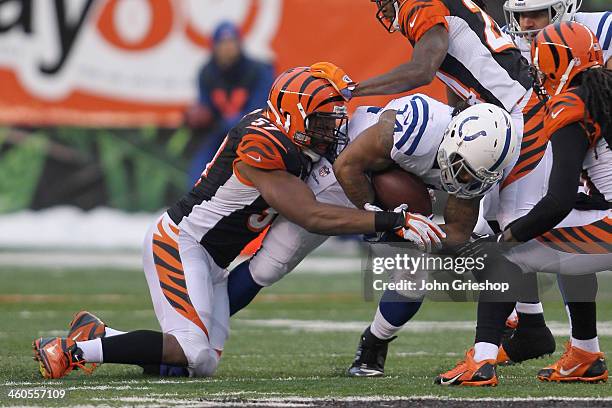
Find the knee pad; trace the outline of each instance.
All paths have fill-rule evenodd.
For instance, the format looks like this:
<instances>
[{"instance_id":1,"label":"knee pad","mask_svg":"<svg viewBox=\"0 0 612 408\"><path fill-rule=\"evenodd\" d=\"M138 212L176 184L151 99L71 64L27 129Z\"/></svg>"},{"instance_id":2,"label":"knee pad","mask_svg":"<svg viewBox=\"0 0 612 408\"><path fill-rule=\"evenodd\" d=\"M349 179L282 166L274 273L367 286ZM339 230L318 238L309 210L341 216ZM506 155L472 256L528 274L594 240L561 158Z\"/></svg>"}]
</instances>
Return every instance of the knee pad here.
<instances>
[{"instance_id":1,"label":"knee pad","mask_svg":"<svg viewBox=\"0 0 612 408\"><path fill-rule=\"evenodd\" d=\"M188 369L191 377L209 377L213 376L217 369L220 358L216 351L210 348L204 348L199 350L191 360L188 358L189 364Z\"/></svg>"}]
</instances>

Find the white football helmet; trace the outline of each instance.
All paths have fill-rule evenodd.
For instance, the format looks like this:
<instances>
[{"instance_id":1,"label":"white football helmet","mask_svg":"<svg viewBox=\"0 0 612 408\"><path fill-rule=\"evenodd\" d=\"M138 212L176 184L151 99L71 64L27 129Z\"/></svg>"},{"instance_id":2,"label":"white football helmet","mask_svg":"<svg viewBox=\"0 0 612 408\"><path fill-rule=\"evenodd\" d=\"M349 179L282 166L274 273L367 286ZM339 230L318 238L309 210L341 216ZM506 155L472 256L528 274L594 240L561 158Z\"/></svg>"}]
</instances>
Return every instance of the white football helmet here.
<instances>
[{"instance_id":1,"label":"white football helmet","mask_svg":"<svg viewBox=\"0 0 612 408\"><path fill-rule=\"evenodd\" d=\"M519 23L519 13L542 10L547 10L549 17L549 24L552 24L563 21L570 21L581 6L583 0L507 0L504 4L504 14L508 32L513 38L518 37L532 38L542 29L522 30Z\"/></svg>"},{"instance_id":2,"label":"white football helmet","mask_svg":"<svg viewBox=\"0 0 612 408\"><path fill-rule=\"evenodd\" d=\"M441 172L440 176L442 186L447 192L460 198L469 199L483 195L492 187L499 182L502 177L504 169L513 163L520 150L520 141L509 114L503 109L492 104L482 103L470 107L454 117L445 131L442 142L438 150L437 161Z\"/></svg>"}]
</instances>

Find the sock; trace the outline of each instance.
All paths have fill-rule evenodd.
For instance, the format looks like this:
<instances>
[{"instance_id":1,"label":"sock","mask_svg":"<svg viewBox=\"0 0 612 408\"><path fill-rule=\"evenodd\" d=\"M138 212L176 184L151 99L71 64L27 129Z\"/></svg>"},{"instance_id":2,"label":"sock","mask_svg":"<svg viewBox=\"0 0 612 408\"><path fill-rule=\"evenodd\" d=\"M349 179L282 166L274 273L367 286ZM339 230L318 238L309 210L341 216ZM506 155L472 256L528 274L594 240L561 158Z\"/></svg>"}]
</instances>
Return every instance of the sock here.
<instances>
[{"instance_id":1,"label":"sock","mask_svg":"<svg viewBox=\"0 0 612 408\"><path fill-rule=\"evenodd\" d=\"M535 303L531 303L517 302L516 307L517 312L518 316L519 328L532 328L545 327L546 325L544 317L542 304L539 302Z\"/></svg>"},{"instance_id":2,"label":"sock","mask_svg":"<svg viewBox=\"0 0 612 408\"><path fill-rule=\"evenodd\" d=\"M584 340L578 340L571 336L571 345L578 348L588 352L595 353L600 352L599 342L598 337L592 339Z\"/></svg>"},{"instance_id":3,"label":"sock","mask_svg":"<svg viewBox=\"0 0 612 408\"><path fill-rule=\"evenodd\" d=\"M249 270L249 261L245 261L232 270L229 274L227 287L230 307L230 315L233 315L248 305L263 287L255 282Z\"/></svg>"},{"instance_id":4,"label":"sock","mask_svg":"<svg viewBox=\"0 0 612 408\"><path fill-rule=\"evenodd\" d=\"M382 317L391 325L400 328L412 318L418 311L422 303L422 299L417 300L408 298L399 294L397 291L391 290L386 290L380 300L378 309Z\"/></svg>"},{"instance_id":5,"label":"sock","mask_svg":"<svg viewBox=\"0 0 612 408\"><path fill-rule=\"evenodd\" d=\"M97 337L97 339L86 341L80 342L76 342L78 348L80 348L83 353L83 358L86 362L91 363L103 363L103 351L101 339Z\"/></svg>"},{"instance_id":6,"label":"sock","mask_svg":"<svg viewBox=\"0 0 612 408\"><path fill-rule=\"evenodd\" d=\"M163 348L163 333L147 330L139 330L124 334L100 339L102 345L104 360L107 363L132 364L138 365L159 364L162 362Z\"/></svg>"},{"instance_id":7,"label":"sock","mask_svg":"<svg viewBox=\"0 0 612 408\"><path fill-rule=\"evenodd\" d=\"M107 326L105 329L105 337L110 337L118 335L126 334L128 332L125 332L113 329Z\"/></svg>"},{"instance_id":8,"label":"sock","mask_svg":"<svg viewBox=\"0 0 612 408\"><path fill-rule=\"evenodd\" d=\"M509 261L504 257L493 254L486 259L486 268L475 275L479 282L489 281L491 283L506 283L510 286L508 290L505 294L494 290L484 290L479 293L477 312L477 322L475 339L475 343L485 342L499 346L505 329L505 322L514 309L523 285L523 275L521 269L516 265Z\"/></svg>"},{"instance_id":9,"label":"sock","mask_svg":"<svg viewBox=\"0 0 612 408\"><path fill-rule=\"evenodd\" d=\"M401 328L393 325L388 322L383 316L380 311L378 307L373 321L370 327L370 331L373 335L379 339L384 340L389 339L395 335Z\"/></svg>"},{"instance_id":10,"label":"sock","mask_svg":"<svg viewBox=\"0 0 612 408\"><path fill-rule=\"evenodd\" d=\"M558 275L557 280L560 291L566 304L570 302L590 302L595 301L598 290L597 274L588 274L586 275Z\"/></svg>"},{"instance_id":11,"label":"sock","mask_svg":"<svg viewBox=\"0 0 612 408\"><path fill-rule=\"evenodd\" d=\"M515 309L517 313L528 314L539 314L543 313L543 307L541 303L540 302L534 303L529 303L517 302L516 305Z\"/></svg>"},{"instance_id":12,"label":"sock","mask_svg":"<svg viewBox=\"0 0 612 408\"><path fill-rule=\"evenodd\" d=\"M572 326L572 338L579 340L589 340L595 338L597 335L596 308L596 302L568 302L567 305L570 311Z\"/></svg>"},{"instance_id":13,"label":"sock","mask_svg":"<svg viewBox=\"0 0 612 408\"><path fill-rule=\"evenodd\" d=\"M499 349L499 346L491 343L485 342L477 342L474 346L475 353L474 354L474 361L479 362L485 360L496 360Z\"/></svg>"}]
</instances>

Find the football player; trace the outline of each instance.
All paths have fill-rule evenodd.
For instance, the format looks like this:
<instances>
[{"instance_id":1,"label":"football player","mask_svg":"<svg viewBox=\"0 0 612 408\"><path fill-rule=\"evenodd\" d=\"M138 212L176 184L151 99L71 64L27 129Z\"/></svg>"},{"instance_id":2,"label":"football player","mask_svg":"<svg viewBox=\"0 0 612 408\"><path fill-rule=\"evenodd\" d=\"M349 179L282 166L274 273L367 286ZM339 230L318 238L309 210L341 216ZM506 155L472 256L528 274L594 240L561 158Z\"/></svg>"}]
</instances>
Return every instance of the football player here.
<instances>
[{"instance_id":1,"label":"football player","mask_svg":"<svg viewBox=\"0 0 612 408\"><path fill-rule=\"evenodd\" d=\"M444 234L438 226L425 217L400 210L396 212L374 212L325 204L317 201L305 182L313 162L326 155L335 155L339 145L346 143L346 136L340 132L340 125L347 120L346 102L330 81L314 77L309 67L298 67L282 73L271 87L267 108L249 113L229 132L213 159L206 167L197 185L152 225L145 238L143 264L156 315L162 331L137 330L125 333L107 329L101 321L86 313L77 315L67 338L53 337L35 339L33 347L44 378L61 378L75 368L90 370L85 363L113 363L147 365L163 364L187 367L191 376L210 376L215 372L228 334L229 312L226 269L248 243L256 237L280 214L311 232L331 235L390 231L425 248L429 240L443 238Z\"/></svg>"},{"instance_id":2,"label":"football player","mask_svg":"<svg viewBox=\"0 0 612 408\"><path fill-rule=\"evenodd\" d=\"M511 118L505 110L490 104L476 104L451 118L451 110L448 106L422 95L394 100L380 111L373 125L369 128L339 156L334 165L335 174L347 195L357 207L367 206L374 200L374 193L367 180L367 173L383 170L395 163L405 170L417 175L429 185L449 193L444 215L445 221L444 229L447 235L445 245L457 245L468 241L477 219L481 197L501 180L504 169L513 163L519 150L519 140L513 129ZM348 371L349 376L382 376L389 342L396 338L396 333L417 313L423 300L423 294L386 290L381 298L374 319L361 335L354 361ZM426 279L421 273L417 280ZM443 123L449 123L444 130Z\"/></svg>"},{"instance_id":3,"label":"football player","mask_svg":"<svg viewBox=\"0 0 612 408\"><path fill-rule=\"evenodd\" d=\"M530 49L532 40L539 31L549 24L562 21L576 21L584 24L596 34L602 46L603 58L608 69L612 68L612 50L610 46L612 34L612 12L590 13L578 13L579 3L575 0L507 0L504 4L505 17L507 25L501 29L510 34L525 58L531 63ZM528 337L525 342L520 340L525 336L517 336L512 341L503 343L498 358L498 364L510 361L519 362L538 354L537 350L530 350L533 343ZM515 329L520 325L519 314L523 317L523 321L528 320L527 325L532 325L542 317L543 309L541 303L518 303L505 326ZM534 156L540 155L534 153L544 147L527 146L530 142L527 137L524 142L527 150L533 152L531 156L525 155L525 159L517 165L513 176L522 172L522 168L535 166ZM587 196L580 194L581 203L579 208L584 209L601 207L603 199L593 200L594 195ZM558 275L559 285L563 293L571 288L576 284L574 276ZM589 285L593 291L597 291L597 284L596 275L589 277L581 276L579 284L583 286ZM497 230L488 230L488 223L479 220L476 230L479 234L500 232ZM537 285L537 280L533 274L533 285ZM523 323L521 331L528 330Z\"/></svg>"},{"instance_id":4,"label":"football player","mask_svg":"<svg viewBox=\"0 0 612 408\"><path fill-rule=\"evenodd\" d=\"M534 65L537 69L535 89L544 97L549 96L544 124L552 149L552 162L548 168L547 188L533 208L496 237L497 241L522 243L507 251L505 257L526 272L540 271L567 274L588 274L607 270L612 263L612 213L609 208L612 197L612 140L610 132L612 124L612 72L605 69L600 46L594 34L583 25L575 22L562 22L548 26L535 36L531 50ZM572 324L572 336L564 354L557 362L539 371L538 378L543 381L572 382L595 382L608 380L608 371L597 337L595 297L590 302L567 302ZM474 347L468 351L464 360L451 370L438 376L435 382L445 385L497 385L495 369L497 343L481 349L482 359L475 359ZM581 170L586 171L592 187L605 197L609 209L584 211L573 210ZM507 302L496 303L485 322L478 316L477 333L482 326L490 330L502 330L502 322L513 305ZM477 253L482 246L478 242L470 245L471 254Z\"/></svg>"},{"instance_id":5,"label":"football player","mask_svg":"<svg viewBox=\"0 0 612 408\"><path fill-rule=\"evenodd\" d=\"M612 69L612 50L610 46L612 42L612 12L578 12L580 4L577 0L507 0L504 4L504 13L506 25L502 30L509 33L525 58L530 59L531 42L537 33L549 24L566 21L576 21L586 26L596 35L602 48L604 65L608 69Z\"/></svg>"}]
</instances>

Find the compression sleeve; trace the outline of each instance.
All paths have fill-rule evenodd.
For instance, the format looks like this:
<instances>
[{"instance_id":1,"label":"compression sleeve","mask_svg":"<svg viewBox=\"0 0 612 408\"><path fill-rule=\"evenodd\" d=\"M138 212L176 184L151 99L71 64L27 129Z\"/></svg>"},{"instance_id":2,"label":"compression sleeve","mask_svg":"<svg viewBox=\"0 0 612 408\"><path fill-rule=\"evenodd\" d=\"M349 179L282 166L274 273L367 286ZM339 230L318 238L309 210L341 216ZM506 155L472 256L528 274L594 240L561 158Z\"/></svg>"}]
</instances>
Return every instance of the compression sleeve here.
<instances>
[{"instance_id":1,"label":"compression sleeve","mask_svg":"<svg viewBox=\"0 0 612 408\"><path fill-rule=\"evenodd\" d=\"M555 131L551 138L553 157L553 162L549 181L547 194L538 202L530 212L513 223L510 229L514 238L521 242L526 242L552 229L566 217L574 206L583 161L589 146L588 139L582 126L575 122Z\"/></svg>"}]
</instances>

